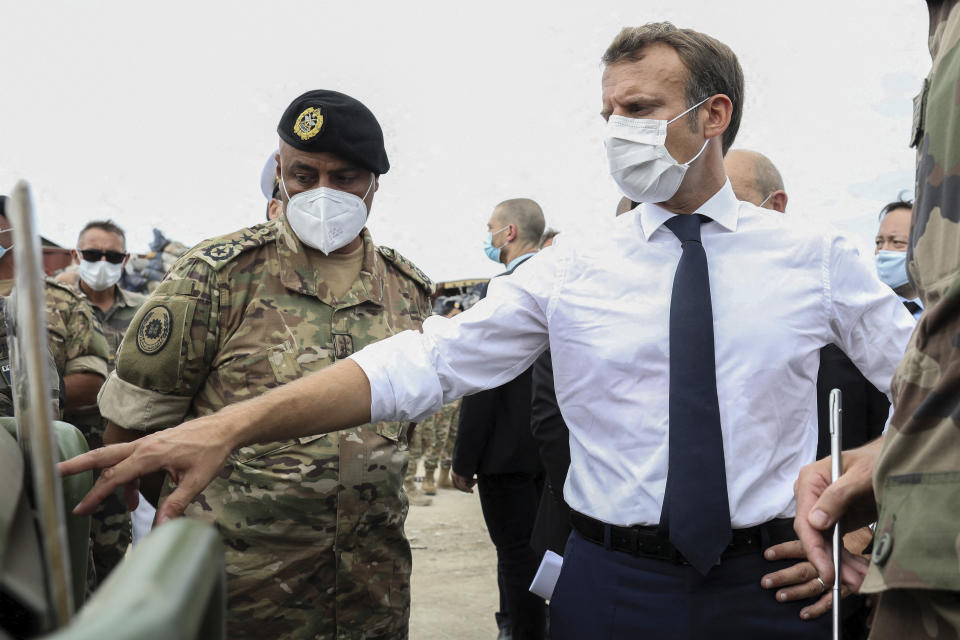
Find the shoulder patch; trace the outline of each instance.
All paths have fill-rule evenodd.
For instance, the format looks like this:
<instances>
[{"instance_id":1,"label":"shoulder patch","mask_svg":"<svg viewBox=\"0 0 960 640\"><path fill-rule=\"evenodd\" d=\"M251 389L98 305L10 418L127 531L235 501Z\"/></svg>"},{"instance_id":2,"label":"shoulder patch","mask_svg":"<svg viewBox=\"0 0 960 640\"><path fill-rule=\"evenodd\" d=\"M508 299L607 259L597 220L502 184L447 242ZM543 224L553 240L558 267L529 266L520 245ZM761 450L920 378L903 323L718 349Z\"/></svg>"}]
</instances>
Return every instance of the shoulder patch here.
<instances>
[{"instance_id":1,"label":"shoulder patch","mask_svg":"<svg viewBox=\"0 0 960 640\"><path fill-rule=\"evenodd\" d=\"M145 355L152 355L160 351L169 340L171 332L172 316L170 311L165 305L155 305L142 318L137 330L136 343L138 350Z\"/></svg>"},{"instance_id":2,"label":"shoulder patch","mask_svg":"<svg viewBox=\"0 0 960 640\"><path fill-rule=\"evenodd\" d=\"M216 271L220 269L245 251L262 246L275 237L276 221L272 221L237 231L233 233L203 241L191 249L186 255L197 258L208 264Z\"/></svg>"},{"instance_id":3,"label":"shoulder patch","mask_svg":"<svg viewBox=\"0 0 960 640\"><path fill-rule=\"evenodd\" d=\"M434 284L428 276L413 263L393 249L389 247L379 246L378 251L385 259L396 267L405 275L415 282L425 290L428 295L432 295L434 291Z\"/></svg>"}]
</instances>

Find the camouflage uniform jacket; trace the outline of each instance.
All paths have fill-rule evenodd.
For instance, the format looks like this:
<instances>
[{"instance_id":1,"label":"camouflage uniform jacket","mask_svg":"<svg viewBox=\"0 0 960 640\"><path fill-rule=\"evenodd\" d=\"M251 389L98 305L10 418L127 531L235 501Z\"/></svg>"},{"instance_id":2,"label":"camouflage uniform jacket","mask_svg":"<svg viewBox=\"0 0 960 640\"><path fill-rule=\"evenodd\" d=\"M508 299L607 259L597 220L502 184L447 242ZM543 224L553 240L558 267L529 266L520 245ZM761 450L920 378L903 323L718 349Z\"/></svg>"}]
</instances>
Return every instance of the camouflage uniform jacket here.
<instances>
[{"instance_id":1,"label":"camouflage uniform jacket","mask_svg":"<svg viewBox=\"0 0 960 640\"><path fill-rule=\"evenodd\" d=\"M0 416L11 417L15 416L11 355L8 342L8 327L6 315L6 297L0 297ZM52 414L53 419L60 419L61 414L62 386L62 380L54 362L52 353L47 349L47 363L49 379Z\"/></svg>"},{"instance_id":2,"label":"camouflage uniform jacket","mask_svg":"<svg viewBox=\"0 0 960 640\"><path fill-rule=\"evenodd\" d=\"M917 189L908 257L909 274L926 307L892 383L894 414L875 470L874 483L879 511L871 568L862 588L866 593L892 589L916 589L960 591L960 341L956 338L960 332L960 102L960 6L954 5L941 20L931 18L932 69L915 104L913 145L918 146Z\"/></svg>"},{"instance_id":3,"label":"camouflage uniform jacket","mask_svg":"<svg viewBox=\"0 0 960 640\"><path fill-rule=\"evenodd\" d=\"M264 393L269 389L328 366L368 344L406 329L418 329L430 312L429 280L415 267L389 248L377 248L364 230L362 268L350 291L335 300L310 262L305 249L282 218L199 244L182 257L134 318L117 357L117 367L100 393L100 409L105 418L131 429L155 431ZM410 550L402 528L408 505L401 484L407 461L404 424L380 423L331 434L245 447L233 452L223 472L188 508L187 515L217 524L227 546L229 637L350 638L405 637L409 610Z\"/></svg>"},{"instance_id":4,"label":"camouflage uniform jacket","mask_svg":"<svg viewBox=\"0 0 960 640\"><path fill-rule=\"evenodd\" d=\"M108 350L101 326L87 306L83 304L73 288L48 278L45 282L46 317L49 346L59 371L64 376L76 373L95 373L105 378L108 372L107 368ZM12 290L14 280L0 281L0 296L8 296Z\"/></svg>"}]
</instances>

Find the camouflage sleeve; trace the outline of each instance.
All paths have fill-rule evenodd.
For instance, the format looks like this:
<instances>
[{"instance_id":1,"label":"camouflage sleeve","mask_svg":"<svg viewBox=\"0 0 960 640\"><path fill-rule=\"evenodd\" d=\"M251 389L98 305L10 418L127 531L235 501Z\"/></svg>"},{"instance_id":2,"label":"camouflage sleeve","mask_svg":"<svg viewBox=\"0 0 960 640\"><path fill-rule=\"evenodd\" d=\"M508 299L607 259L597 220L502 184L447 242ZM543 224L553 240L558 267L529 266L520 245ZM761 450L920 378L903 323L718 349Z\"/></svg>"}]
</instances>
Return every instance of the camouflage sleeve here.
<instances>
[{"instance_id":1,"label":"camouflage sleeve","mask_svg":"<svg viewBox=\"0 0 960 640\"><path fill-rule=\"evenodd\" d=\"M48 289L45 298L46 304L49 344L59 371L65 376L74 373L94 373L106 378L108 369L109 350L99 322L88 307L75 298L63 294L58 290Z\"/></svg>"},{"instance_id":2,"label":"camouflage sleeve","mask_svg":"<svg viewBox=\"0 0 960 640\"><path fill-rule=\"evenodd\" d=\"M119 425L132 430L149 431L160 430L180 423L188 413L194 396L206 380L216 348L218 311L220 296L216 272L202 261L187 255L177 263L156 290L143 304L129 325L116 357L116 369L101 389L99 400L101 415Z\"/></svg>"}]
</instances>

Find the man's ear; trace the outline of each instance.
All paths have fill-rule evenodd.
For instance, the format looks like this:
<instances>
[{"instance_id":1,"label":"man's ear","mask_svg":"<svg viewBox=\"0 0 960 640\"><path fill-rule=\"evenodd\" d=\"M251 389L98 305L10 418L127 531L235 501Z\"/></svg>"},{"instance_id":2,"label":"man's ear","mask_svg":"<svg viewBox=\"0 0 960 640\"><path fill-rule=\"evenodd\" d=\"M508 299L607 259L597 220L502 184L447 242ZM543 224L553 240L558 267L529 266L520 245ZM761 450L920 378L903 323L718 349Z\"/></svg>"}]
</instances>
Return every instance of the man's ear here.
<instances>
[{"instance_id":1,"label":"man's ear","mask_svg":"<svg viewBox=\"0 0 960 640\"><path fill-rule=\"evenodd\" d=\"M75 265L80 263L80 257L78 253L75 249L71 249L70 251L72 259Z\"/></svg>"},{"instance_id":2,"label":"man's ear","mask_svg":"<svg viewBox=\"0 0 960 640\"><path fill-rule=\"evenodd\" d=\"M770 195L770 203L773 209L781 213L785 213L788 199L787 193L783 190L777 190Z\"/></svg>"},{"instance_id":3,"label":"man's ear","mask_svg":"<svg viewBox=\"0 0 960 640\"><path fill-rule=\"evenodd\" d=\"M728 127L731 120L733 107L732 102L729 97L723 94L719 94L712 97L705 102L702 108L706 114L705 133L705 137L709 139L722 135Z\"/></svg>"}]
</instances>

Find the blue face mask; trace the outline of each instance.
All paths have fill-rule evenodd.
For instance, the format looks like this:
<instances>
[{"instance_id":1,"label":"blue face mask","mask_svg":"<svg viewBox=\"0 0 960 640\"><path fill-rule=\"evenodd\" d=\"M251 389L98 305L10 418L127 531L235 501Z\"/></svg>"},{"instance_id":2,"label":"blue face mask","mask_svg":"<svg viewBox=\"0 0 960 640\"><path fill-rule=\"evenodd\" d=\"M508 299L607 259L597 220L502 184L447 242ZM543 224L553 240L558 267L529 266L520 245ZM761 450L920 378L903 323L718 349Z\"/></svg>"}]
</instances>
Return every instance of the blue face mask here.
<instances>
[{"instance_id":1,"label":"blue face mask","mask_svg":"<svg viewBox=\"0 0 960 640\"><path fill-rule=\"evenodd\" d=\"M491 260L500 263L501 251L502 247L494 247L492 243L493 241L493 236L510 227L508 225L495 232L489 232L483 242L483 247L485 255Z\"/></svg>"},{"instance_id":2,"label":"blue face mask","mask_svg":"<svg viewBox=\"0 0 960 640\"><path fill-rule=\"evenodd\" d=\"M880 280L893 289L896 289L909 283L906 267L906 252L902 252L885 250L880 250L875 258L877 272Z\"/></svg>"}]
</instances>

